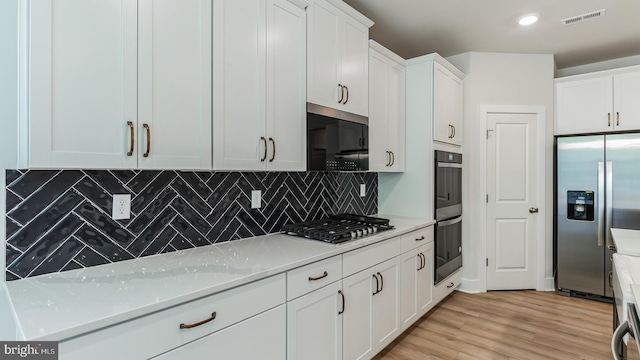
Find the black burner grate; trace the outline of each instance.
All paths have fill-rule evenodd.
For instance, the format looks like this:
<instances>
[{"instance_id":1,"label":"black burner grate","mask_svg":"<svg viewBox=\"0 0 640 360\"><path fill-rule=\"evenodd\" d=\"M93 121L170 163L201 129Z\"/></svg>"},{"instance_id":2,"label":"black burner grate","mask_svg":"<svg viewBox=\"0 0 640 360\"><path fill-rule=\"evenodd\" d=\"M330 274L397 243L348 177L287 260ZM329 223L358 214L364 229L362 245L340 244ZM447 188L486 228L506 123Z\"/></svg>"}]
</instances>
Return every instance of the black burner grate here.
<instances>
[{"instance_id":1,"label":"black burner grate","mask_svg":"<svg viewBox=\"0 0 640 360\"><path fill-rule=\"evenodd\" d=\"M282 230L288 234L331 243L339 243L366 236L371 235L380 231L390 230L395 228L389 224L389 220L385 219L372 217L349 214L340 214L338 215L330 215L330 218L326 218L294 224L285 225Z\"/></svg>"}]
</instances>

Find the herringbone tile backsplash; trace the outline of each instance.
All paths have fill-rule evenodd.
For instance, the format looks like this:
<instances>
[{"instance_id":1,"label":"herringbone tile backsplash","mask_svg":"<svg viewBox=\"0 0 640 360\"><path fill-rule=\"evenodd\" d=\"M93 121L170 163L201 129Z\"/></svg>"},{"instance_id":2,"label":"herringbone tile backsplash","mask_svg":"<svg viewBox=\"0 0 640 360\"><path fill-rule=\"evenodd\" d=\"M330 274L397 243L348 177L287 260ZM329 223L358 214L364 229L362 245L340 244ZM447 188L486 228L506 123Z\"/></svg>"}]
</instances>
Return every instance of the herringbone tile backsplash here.
<instances>
[{"instance_id":1,"label":"herringbone tile backsplash","mask_svg":"<svg viewBox=\"0 0 640 360\"><path fill-rule=\"evenodd\" d=\"M283 172L210 172L99 170L7 170L6 199L6 279L12 280L49 273L86 267L270 233L279 232L284 224L317 219L333 213L373 214L377 212L377 173ZM131 220L111 220L112 194L131 193ZM251 209L251 190L262 190L262 208ZM366 183L367 196L359 197L360 183Z\"/></svg>"}]
</instances>

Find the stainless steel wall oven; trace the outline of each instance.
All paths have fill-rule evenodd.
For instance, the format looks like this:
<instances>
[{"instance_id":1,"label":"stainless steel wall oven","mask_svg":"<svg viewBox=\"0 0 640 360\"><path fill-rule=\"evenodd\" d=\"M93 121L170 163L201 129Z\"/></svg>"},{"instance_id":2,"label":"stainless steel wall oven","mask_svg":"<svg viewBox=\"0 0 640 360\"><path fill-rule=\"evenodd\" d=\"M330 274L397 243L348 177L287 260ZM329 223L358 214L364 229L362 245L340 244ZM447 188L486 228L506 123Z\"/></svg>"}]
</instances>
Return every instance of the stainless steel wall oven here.
<instances>
[{"instance_id":1,"label":"stainless steel wall oven","mask_svg":"<svg viewBox=\"0 0 640 360\"><path fill-rule=\"evenodd\" d=\"M436 220L435 233L435 274L434 279L437 284L462 267L462 250L461 246L462 222L462 154L436 150L435 154L434 185L435 216Z\"/></svg>"}]
</instances>

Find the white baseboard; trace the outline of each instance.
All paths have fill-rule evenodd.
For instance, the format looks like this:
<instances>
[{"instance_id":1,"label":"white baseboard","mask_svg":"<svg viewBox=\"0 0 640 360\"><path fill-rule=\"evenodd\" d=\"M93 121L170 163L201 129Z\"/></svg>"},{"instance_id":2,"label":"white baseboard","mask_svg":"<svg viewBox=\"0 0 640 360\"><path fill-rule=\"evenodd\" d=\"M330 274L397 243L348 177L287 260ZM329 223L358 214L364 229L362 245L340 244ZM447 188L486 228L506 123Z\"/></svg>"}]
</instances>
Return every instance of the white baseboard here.
<instances>
[{"instance_id":1,"label":"white baseboard","mask_svg":"<svg viewBox=\"0 0 640 360\"><path fill-rule=\"evenodd\" d=\"M536 289L539 291L555 291L555 281L553 277L547 277L545 278L544 279L543 288L541 289Z\"/></svg>"},{"instance_id":2,"label":"white baseboard","mask_svg":"<svg viewBox=\"0 0 640 360\"><path fill-rule=\"evenodd\" d=\"M482 293L486 292L486 289L482 285L479 280L480 279L470 279L462 278L462 280L461 284L458 288L457 290L466 293Z\"/></svg>"}]
</instances>

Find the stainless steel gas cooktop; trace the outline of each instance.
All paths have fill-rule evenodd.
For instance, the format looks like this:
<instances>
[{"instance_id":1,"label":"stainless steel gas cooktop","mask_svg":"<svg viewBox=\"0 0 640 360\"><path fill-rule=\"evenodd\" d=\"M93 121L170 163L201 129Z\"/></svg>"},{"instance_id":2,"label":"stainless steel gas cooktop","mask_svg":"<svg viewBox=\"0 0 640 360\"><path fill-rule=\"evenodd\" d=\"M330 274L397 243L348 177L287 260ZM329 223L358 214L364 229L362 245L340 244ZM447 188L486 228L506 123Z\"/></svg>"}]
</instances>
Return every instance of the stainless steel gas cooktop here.
<instances>
[{"instance_id":1,"label":"stainless steel gas cooktop","mask_svg":"<svg viewBox=\"0 0 640 360\"><path fill-rule=\"evenodd\" d=\"M350 214L339 214L335 215L329 215L329 218L325 218L299 223L285 225L282 230L288 234L335 244L371 235L381 231L390 230L395 228L389 224L389 219L378 218L374 217Z\"/></svg>"}]
</instances>

